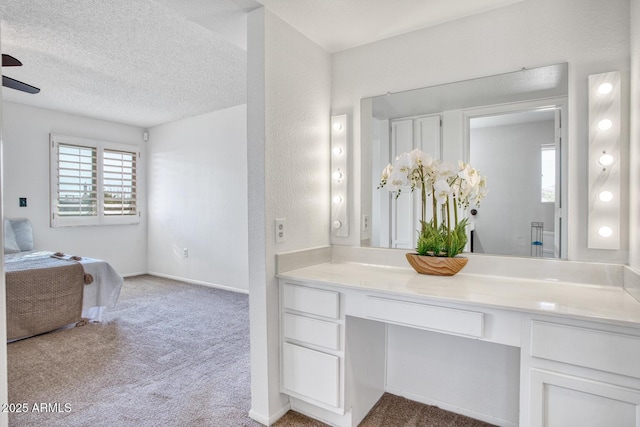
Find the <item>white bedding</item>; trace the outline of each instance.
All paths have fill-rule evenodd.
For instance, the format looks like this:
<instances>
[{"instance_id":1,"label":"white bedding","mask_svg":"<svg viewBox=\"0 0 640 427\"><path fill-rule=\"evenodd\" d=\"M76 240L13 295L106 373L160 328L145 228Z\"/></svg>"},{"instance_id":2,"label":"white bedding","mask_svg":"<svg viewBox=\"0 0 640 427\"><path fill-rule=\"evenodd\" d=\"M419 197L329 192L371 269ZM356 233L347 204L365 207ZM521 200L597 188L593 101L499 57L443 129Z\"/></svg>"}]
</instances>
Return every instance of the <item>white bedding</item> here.
<instances>
[{"instance_id":1,"label":"white bedding","mask_svg":"<svg viewBox=\"0 0 640 427\"><path fill-rule=\"evenodd\" d=\"M91 274L94 280L92 284L86 285L84 289L82 317L94 321L101 321L104 308L114 308L118 299L124 279L115 270L112 266L105 261L97 259L83 257L80 261L84 268L86 273ZM19 260L41 257L50 257L54 252L38 251L25 251L22 252L5 255L5 263L15 262Z\"/></svg>"}]
</instances>

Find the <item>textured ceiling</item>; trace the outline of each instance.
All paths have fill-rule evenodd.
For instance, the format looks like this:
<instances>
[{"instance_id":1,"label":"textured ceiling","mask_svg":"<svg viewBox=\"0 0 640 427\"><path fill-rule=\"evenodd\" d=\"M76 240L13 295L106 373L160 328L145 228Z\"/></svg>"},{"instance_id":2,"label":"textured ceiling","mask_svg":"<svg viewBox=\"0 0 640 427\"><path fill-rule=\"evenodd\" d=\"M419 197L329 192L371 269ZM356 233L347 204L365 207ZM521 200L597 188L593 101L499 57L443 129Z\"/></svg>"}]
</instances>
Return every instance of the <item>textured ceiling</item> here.
<instances>
[{"instance_id":1,"label":"textured ceiling","mask_svg":"<svg viewBox=\"0 0 640 427\"><path fill-rule=\"evenodd\" d=\"M40 94L30 95L6 88L2 89L2 99L10 101L144 127L148 127L240 104L246 103L246 13L262 4L329 52L334 52L522 0L169 0L0 0L2 51L23 61L24 67L4 69L2 74L41 88Z\"/></svg>"},{"instance_id":2,"label":"textured ceiling","mask_svg":"<svg viewBox=\"0 0 640 427\"><path fill-rule=\"evenodd\" d=\"M2 0L2 52L14 56L23 62L23 67L3 69L3 74L41 88L39 95L29 95L3 87L3 99L57 110L146 127L212 111L246 102L246 48L240 46L246 44L246 10L260 5L251 1L245 1L115 0ZM234 28L241 28L241 37L234 33Z\"/></svg>"}]
</instances>

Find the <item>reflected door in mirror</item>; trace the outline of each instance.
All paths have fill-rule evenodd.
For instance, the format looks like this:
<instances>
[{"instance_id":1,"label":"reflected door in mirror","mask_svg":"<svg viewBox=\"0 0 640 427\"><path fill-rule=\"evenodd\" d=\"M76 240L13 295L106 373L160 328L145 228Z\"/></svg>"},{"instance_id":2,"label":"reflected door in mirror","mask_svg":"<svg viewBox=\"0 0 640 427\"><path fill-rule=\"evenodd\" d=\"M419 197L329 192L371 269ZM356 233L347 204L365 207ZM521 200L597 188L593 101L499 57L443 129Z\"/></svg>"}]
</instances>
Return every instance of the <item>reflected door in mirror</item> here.
<instances>
[{"instance_id":1,"label":"reflected door in mirror","mask_svg":"<svg viewBox=\"0 0 640 427\"><path fill-rule=\"evenodd\" d=\"M374 226L372 233L373 246L406 249L413 249L416 243L417 233L420 228L421 206L419 192L411 193L409 187L401 190L399 197L385 189L377 190L372 200L373 208L373 222ZM378 131L373 133L379 135L375 142L374 159L375 170L381 172L388 163L392 163L395 158L402 153L419 149L430 154L435 158L439 158L441 149L441 119L439 114L430 116L389 120L375 120ZM375 189L379 182L375 182Z\"/></svg>"}]
</instances>

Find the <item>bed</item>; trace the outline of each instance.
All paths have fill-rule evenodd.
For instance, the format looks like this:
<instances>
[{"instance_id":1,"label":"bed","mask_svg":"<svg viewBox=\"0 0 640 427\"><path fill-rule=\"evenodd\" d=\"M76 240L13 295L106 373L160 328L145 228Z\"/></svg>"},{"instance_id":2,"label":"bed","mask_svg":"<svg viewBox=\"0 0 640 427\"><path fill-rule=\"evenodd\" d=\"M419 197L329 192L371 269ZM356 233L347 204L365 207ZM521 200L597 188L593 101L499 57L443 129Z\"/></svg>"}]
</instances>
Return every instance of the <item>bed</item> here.
<instances>
[{"instance_id":1,"label":"bed","mask_svg":"<svg viewBox=\"0 0 640 427\"><path fill-rule=\"evenodd\" d=\"M13 340L31 336L46 332L79 322L93 321L101 322L105 308L115 307L124 280L110 264L102 260L46 251L33 251L33 237L31 223L26 219L4 219L6 288L7 298L7 339Z\"/></svg>"}]
</instances>

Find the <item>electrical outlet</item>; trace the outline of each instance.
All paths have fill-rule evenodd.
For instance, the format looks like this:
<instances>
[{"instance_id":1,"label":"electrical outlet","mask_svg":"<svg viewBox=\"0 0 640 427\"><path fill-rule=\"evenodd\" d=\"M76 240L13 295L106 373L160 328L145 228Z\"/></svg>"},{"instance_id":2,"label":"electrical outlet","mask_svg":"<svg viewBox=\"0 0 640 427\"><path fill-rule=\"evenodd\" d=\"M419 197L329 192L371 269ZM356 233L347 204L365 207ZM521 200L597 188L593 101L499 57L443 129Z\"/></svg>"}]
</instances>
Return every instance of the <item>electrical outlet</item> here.
<instances>
[{"instance_id":1,"label":"electrical outlet","mask_svg":"<svg viewBox=\"0 0 640 427\"><path fill-rule=\"evenodd\" d=\"M285 220L286 219L276 219L275 222L275 239L276 243L280 243L285 242L286 237Z\"/></svg>"},{"instance_id":2,"label":"electrical outlet","mask_svg":"<svg viewBox=\"0 0 640 427\"><path fill-rule=\"evenodd\" d=\"M189 252L188 248L183 248L183 256L184 258L188 258L189 254Z\"/></svg>"},{"instance_id":3,"label":"electrical outlet","mask_svg":"<svg viewBox=\"0 0 640 427\"><path fill-rule=\"evenodd\" d=\"M365 232L369 230L369 216L367 215L363 215L362 222L362 231Z\"/></svg>"}]
</instances>

